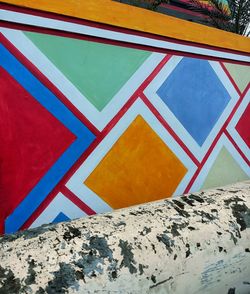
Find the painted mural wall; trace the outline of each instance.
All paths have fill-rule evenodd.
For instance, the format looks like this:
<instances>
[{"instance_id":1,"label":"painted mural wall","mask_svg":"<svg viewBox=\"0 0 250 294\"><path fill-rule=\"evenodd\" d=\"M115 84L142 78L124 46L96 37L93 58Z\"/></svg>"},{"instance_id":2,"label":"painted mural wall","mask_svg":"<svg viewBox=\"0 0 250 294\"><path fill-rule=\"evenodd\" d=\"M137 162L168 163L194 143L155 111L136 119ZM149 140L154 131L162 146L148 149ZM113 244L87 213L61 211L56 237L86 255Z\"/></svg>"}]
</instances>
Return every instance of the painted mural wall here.
<instances>
[{"instance_id":1,"label":"painted mural wall","mask_svg":"<svg viewBox=\"0 0 250 294\"><path fill-rule=\"evenodd\" d=\"M250 175L250 84L249 55L245 53L177 41L99 24L31 11L5 6L0 11L3 20L0 26L0 186L0 218L4 232L9 233L17 230L108 211L137 204L249 179Z\"/></svg>"}]
</instances>

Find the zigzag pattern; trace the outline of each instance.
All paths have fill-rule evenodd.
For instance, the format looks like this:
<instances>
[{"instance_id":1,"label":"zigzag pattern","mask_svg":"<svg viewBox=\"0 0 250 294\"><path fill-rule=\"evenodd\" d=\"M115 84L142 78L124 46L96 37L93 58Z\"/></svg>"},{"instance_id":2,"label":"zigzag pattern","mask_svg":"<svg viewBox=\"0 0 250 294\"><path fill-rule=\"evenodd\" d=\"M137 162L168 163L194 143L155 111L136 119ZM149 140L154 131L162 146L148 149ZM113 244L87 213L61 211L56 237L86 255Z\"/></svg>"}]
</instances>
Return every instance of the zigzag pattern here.
<instances>
[{"instance_id":1,"label":"zigzag pattern","mask_svg":"<svg viewBox=\"0 0 250 294\"><path fill-rule=\"evenodd\" d=\"M249 90L250 72L247 66L219 60L208 60L201 55L186 56L170 52L164 53L134 48L128 44L108 44L101 39L97 42L53 34L26 31L8 28L0 28L0 64L1 68L0 83L4 86L1 97L3 116L1 123L15 138L5 138L11 148L1 154L8 154L17 146L16 157L10 162L3 158L6 170L3 186L6 199L2 200L5 222L5 232L13 232L21 229L93 214L202 189L250 178L250 121ZM28 181L25 185L21 182L22 178L14 168L18 164ZM20 120L9 126L5 120L11 120L20 115ZM15 107L7 103L5 99L10 99ZM109 35L114 39L115 33L110 30ZM29 150L25 155L23 150Z\"/></svg>"}]
</instances>

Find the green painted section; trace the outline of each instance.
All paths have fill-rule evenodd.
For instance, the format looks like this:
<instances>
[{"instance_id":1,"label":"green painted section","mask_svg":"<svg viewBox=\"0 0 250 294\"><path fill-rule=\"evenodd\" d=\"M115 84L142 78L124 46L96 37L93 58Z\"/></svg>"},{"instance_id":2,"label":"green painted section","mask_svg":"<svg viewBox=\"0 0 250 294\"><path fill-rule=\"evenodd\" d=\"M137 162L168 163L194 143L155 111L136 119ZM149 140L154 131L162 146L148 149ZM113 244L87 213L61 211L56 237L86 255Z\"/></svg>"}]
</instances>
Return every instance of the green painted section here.
<instances>
[{"instance_id":1,"label":"green painted section","mask_svg":"<svg viewBox=\"0 0 250 294\"><path fill-rule=\"evenodd\" d=\"M250 81L250 67L248 66L233 64L225 63L225 65L227 69L237 85L241 92L243 92L247 86Z\"/></svg>"},{"instance_id":2,"label":"green painted section","mask_svg":"<svg viewBox=\"0 0 250 294\"><path fill-rule=\"evenodd\" d=\"M25 32L25 34L48 58L79 90L100 112L103 109L120 89L151 54L151 52L111 45L69 38L37 33Z\"/></svg>"},{"instance_id":3,"label":"green painted section","mask_svg":"<svg viewBox=\"0 0 250 294\"><path fill-rule=\"evenodd\" d=\"M225 147L223 147L217 157L212 167L209 172L207 177L204 183L203 184L202 189L207 189L209 188L221 186L234 183L240 181L248 180L249 178L245 172L244 172Z\"/></svg>"}]
</instances>

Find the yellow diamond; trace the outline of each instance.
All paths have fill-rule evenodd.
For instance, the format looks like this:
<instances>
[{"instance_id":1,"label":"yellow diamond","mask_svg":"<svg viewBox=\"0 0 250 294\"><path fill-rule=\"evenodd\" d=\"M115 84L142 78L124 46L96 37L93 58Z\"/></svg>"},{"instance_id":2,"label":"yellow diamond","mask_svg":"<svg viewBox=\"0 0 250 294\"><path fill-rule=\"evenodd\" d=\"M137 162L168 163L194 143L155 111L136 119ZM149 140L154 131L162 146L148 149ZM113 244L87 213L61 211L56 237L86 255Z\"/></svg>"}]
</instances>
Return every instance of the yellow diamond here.
<instances>
[{"instance_id":1,"label":"yellow diamond","mask_svg":"<svg viewBox=\"0 0 250 294\"><path fill-rule=\"evenodd\" d=\"M177 157L145 121L141 116L137 116L136 118L113 146L95 169L86 180L85 184L111 206L116 209L142 203L165 198L171 196L186 173L187 169Z\"/></svg>"}]
</instances>

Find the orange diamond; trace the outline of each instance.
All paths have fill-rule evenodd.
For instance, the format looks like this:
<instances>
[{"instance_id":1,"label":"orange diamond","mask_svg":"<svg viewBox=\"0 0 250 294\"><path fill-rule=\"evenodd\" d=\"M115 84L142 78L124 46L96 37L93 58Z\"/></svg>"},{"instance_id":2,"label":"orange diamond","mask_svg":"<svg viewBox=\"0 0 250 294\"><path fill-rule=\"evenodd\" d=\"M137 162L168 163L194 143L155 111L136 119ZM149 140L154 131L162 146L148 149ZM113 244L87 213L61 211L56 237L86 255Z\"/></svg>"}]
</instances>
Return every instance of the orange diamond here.
<instances>
[{"instance_id":1,"label":"orange diamond","mask_svg":"<svg viewBox=\"0 0 250 294\"><path fill-rule=\"evenodd\" d=\"M186 168L177 157L145 121L141 116L137 116L136 118L113 146L95 169L84 182L88 187L103 199L112 207L116 209L142 203L169 197L173 194L181 180L187 172Z\"/></svg>"}]
</instances>

